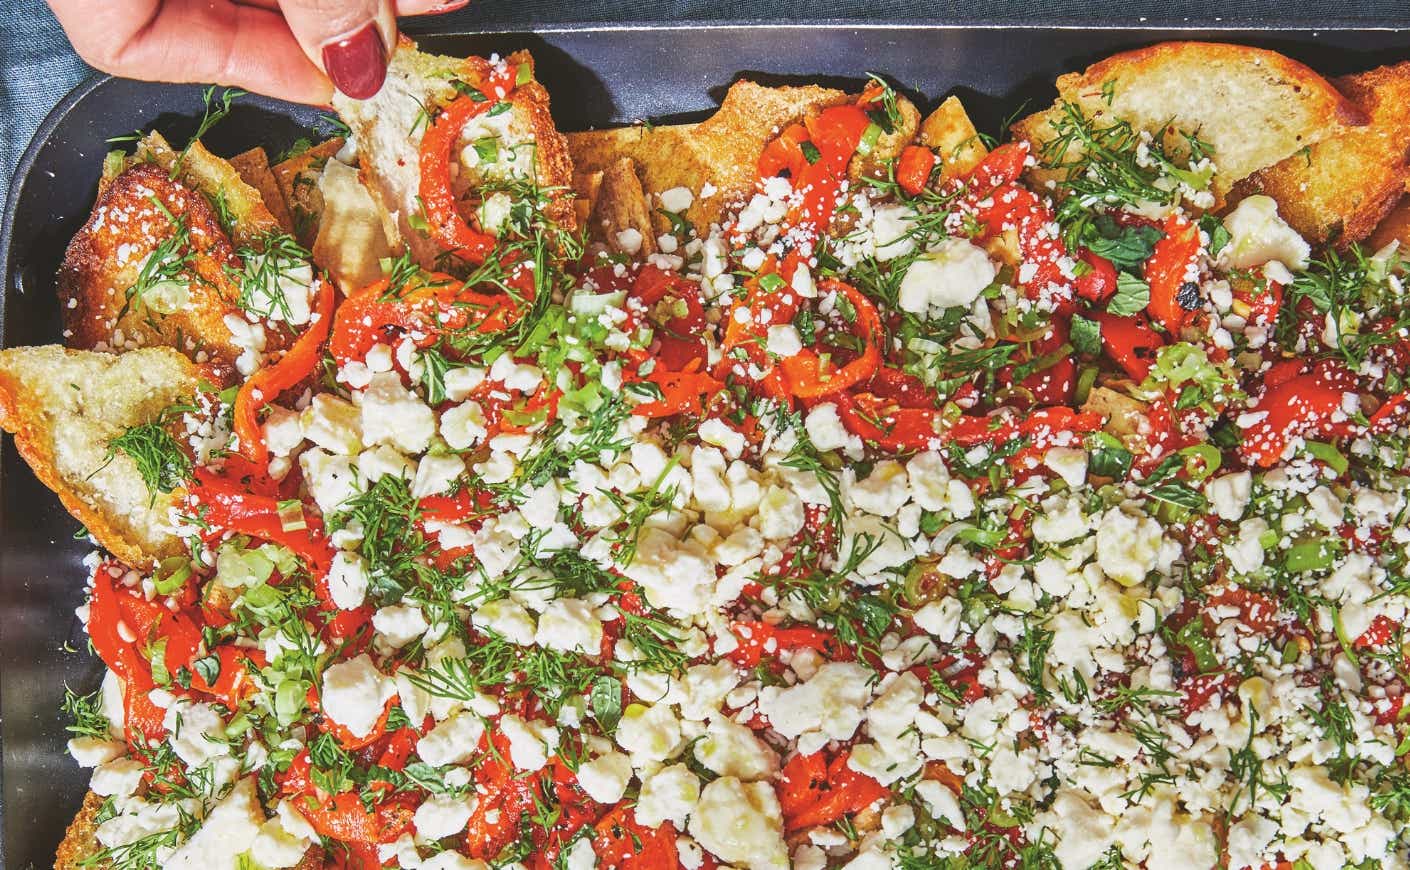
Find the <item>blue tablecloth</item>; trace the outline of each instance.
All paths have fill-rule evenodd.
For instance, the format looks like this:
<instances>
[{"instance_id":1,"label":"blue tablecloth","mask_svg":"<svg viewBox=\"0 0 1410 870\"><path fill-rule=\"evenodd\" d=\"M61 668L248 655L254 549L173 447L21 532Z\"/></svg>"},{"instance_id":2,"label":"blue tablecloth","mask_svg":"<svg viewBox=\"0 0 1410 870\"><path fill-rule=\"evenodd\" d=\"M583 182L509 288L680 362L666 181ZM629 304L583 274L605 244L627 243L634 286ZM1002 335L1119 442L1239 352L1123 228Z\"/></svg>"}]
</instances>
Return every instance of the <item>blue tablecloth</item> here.
<instances>
[{"instance_id":1,"label":"blue tablecloth","mask_svg":"<svg viewBox=\"0 0 1410 870\"><path fill-rule=\"evenodd\" d=\"M991 0L985 4L967 0L830 0L822 5L813 0L666 0L654 4L635 0L476 0L468 9L442 17L438 25L462 28L560 22L704 21L817 19L821 18L853 20L925 19L955 23L990 21L1104 22L1131 24L1298 24L1321 27L1331 23L1325 5L1311 2L1290 3L1285 0L1043 0ZM0 35L0 176L7 182L0 189L1 201L14 166L38 123L59 99L90 72L73 53L43 0L11 0ZM1334 14L1342 22L1410 24L1410 11L1401 0L1364 0L1339 6Z\"/></svg>"}]
</instances>

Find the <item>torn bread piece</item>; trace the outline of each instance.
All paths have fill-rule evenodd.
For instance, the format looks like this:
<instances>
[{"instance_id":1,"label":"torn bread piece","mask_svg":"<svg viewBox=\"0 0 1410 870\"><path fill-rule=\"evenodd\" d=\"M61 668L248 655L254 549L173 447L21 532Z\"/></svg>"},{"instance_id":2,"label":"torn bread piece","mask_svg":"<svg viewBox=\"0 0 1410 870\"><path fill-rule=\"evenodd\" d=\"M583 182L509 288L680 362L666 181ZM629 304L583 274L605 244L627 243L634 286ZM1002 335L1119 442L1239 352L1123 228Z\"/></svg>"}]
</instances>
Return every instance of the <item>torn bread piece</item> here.
<instances>
[{"instance_id":1,"label":"torn bread piece","mask_svg":"<svg viewBox=\"0 0 1410 870\"><path fill-rule=\"evenodd\" d=\"M292 233L294 228L284 197L265 151L262 147L256 147L230 158L229 162L244 182L256 190L260 195L262 201L283 231Z\"/></svg>"},{"instance_id":2,"label":"torn bread piece","mask_svg":"<svg viewBox=\"0 0 1410 870\"><path fill-rule=\"evenodd\" d=\"M190 187L205 195L223 226L227 227L234 243L240 247L262 248L270 234L281 230L280 223L266 204L260 191L246 182L231 163L213 154L200 141L193 141L182 151L175 151L159 133L153 130L139 142L133 161L154 163L171 173L174 168L176 177Z\"/></svg>"},{"instance_id":3,"label":"torn bread piece","mask_svg":"<svg viewBox=\"0 0 1410 870\"><path fill-rule=\"evenodd\" d=\"M966 175L979 165L989 152L959 98L951 95L920 123L918 136L920 144L935 150L941 162L940 177L946 180Z\"/></svg>"},{"instance_id":4,"label":"torn bread piece","mask_svg":"<svg viewBox=\"0 0 1410 870\"><path fill-rule=\"evenodd\" d=\"M1058 139L1066 104L1073 105L1099 126L1118 120L1129 122L1134 128L1165 136L1173 153L1180 153L1182 133L1192 133L1209 146L1217 170L1210 185L1217 198L1225 196L1237 181L1365 120L1358 108L1323 77L1302 64L1269 50L1217 43L1169 42L1111 56L1080 72L1064 75L1057 80L1059 98L1051 108L1019 120L1013 127L1014 135L1032 143L1040 154L1044 143ZM1032 174L1039 185L1058 176L1055 171L1039 169ZM1072 142L1060 159L1071 160L1081 155L1079 144Z\"/></svg>"},{"instance_id":5,"label":"torn bread piece","mask_svg":"<svg viewBox=\"0 0 1410 870\"><path fill-rule=\"evenodd\" d=\"M155 163L137 163L109 182L88 220L70 242L56 280L67 346L80 349L120 350L159 345L173 347L197 362L213 361L232 368L250 343L237 341L227 321L245 320L238 303L239 289L230 271L240 269L240 261L208 201ZM259 339L265 347L278 346L278 333Z\"/></svg>"},{"instance_id":6,"label":"torn bread piece","mask_svg":"<svg viewBox=\"0 0 1410 870\"><path fill-rule=\"evenodd\" d=\"M307 249L313 247L321 222L323 203L319 182L326 164L344 148L345 140L339 136L303 149L274 164L272 170L290 214L294 234L298 242Z\"/></svg>"},{"instance_id":7,"label":"torn bread piece","mask_svg":"<svg viewBox=\"0 0 1410 870\"><path fill-rule=\"evenodd\" d=\"M728 208L738 205L754 192L758 159L765 145L786 127L831 106L847 103L854 98L840 90L815 86L768 87L745 79L733 83L717 111L709 118L697 124L665 126L640 126L571 133L567 137L575 168L580 172L603 171L625 156L636 162L644 188L652 197L682 186L690 191L694 200L682 215L703 236ZM900 122L893 131L880 136L868 155L854 158L848 169L852 177L883 172L887 161L895 157L914 137L920 125L920 113L906 97L897 95L896 108ZM657 232L670 229L670 220L658 213L653 218Z\"/></svg>"},{"instance_id":8,"label":"torn bread piece","mask_svg":"<svg viewBox=\"0 0 1410 870\"><path fill-rule=\"evenodd\" d=\"M1271 196L1278 202L1280 215L1313 245L1335 244L1341 246L1365 239L1398 202L1410 176L1410 110L1410 62L1335 79L1333 83L1364 112L1370 122L1324 140L1246 178L1236 186L1233 199L1260 192Z\"/></svg>"},{"instance_id":9,"label":"torn bread piece","mask_svg":"<svg viewBox=\"0 0 1410 870\"><path fill-rule=\"evenodd\" d=\"M638 175L635 161L628 157L622 157L602 170L592 173L578 173L575 177L575 189L580 200L587 205L583 221L589 239L601 243L616 253L645 257L657 252L656 236L649 199Z\"/></svg>"},{"instance_id":10,"label":"torn bread piece","mask_svg":"<svg viewBox=\"0 0 1410 870\"><path fill-rule=\"evenodd\" d=\"M494 63L475 58L461 59L422 53L404 39L390 60L385 83L376 96L362 102L337 95L333 104L351 131L363 179L388 216L388 236L398 248L404 245L422 267L436 268L445 251L443 245L426 234L420 199L420 146L429 122L427 114L471 91L480 94L498 63L519 70L516 86L497 105L509 106L504 110L490 109L467 122L451 152L455 192L461 196L488 183L507 183L529 176L550 199L545 215L567 229L576 219L571 201L572 167L565 141L552 122L547 91L532 76L532 57L521 51Z\"/></svg>"},{"instance_id":11,"label":"torn bread piece","mask_svg":"<svg viewBox=\"0 0 1410 870\"><path fill-rule=\"evenodd\" d=\"M51 345L0 350L0 427L13 434L17 450L36 474L107 550L129 566L150 566L162 558L183 552L181 540L172 532L170 514L175 502L173 493L150 492L138 462L110 443L136 427L157 422L169 406L192 403L203 371L186 357L165 346L116 354L71 350Z\"/></svg>"},{"instance_id":12,"label":"torn bread piece","mask_svg":"<svg viewBox=\"0 0 1410 870\"><path fill-rule=\"evenodd\" d=\"M360 179L357 170L334 159L328 159L318 180L319 208L318 230L311 249L314 262L329 273L347 295L383 277L381 261L393 254L392 247L386 235L382 211Z\"/></svg>"}]
</instances>

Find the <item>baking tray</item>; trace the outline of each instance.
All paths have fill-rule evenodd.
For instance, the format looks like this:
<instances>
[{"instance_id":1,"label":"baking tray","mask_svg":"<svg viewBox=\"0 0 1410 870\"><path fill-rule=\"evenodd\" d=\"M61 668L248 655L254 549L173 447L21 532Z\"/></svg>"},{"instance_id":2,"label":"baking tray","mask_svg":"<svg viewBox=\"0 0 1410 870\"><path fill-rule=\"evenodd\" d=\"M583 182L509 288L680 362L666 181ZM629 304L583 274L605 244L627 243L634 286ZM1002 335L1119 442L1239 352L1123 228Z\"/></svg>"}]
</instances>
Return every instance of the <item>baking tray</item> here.
<instances>
[{"instance_id":1,"label":"baking tray","mask_svg":"<svg viewBox=\"0 0 1410 870\"><path fill-rule=\"evenodd\" d=\"M1112 52L1162 40L1199 38L1244 42L1281 51L1330 75L1410 58L1410 25L1343 29L1150 28L898 24L867 26L832 24L769 25L559 26L543 30L420 35L423 47L455 54L532 50L560 127L568 131L648 119L660 122L698 119L714 107L731 81L746 75L771 83L814 82L855 88L871 72L887 76L925 109L952 92L960 94L980 130L994 134L1021 105L1043 106L1054 98L1053 78ZM86 790L87 774L64 755L65 723L60 711L65 685L91 692L102 674L72 613L81 600L85 542L73 539L78 526L21 462L6 438L0 463L0 776L0 867L51 867L55 848ZM174 141L189 136L202 109L201 87L142 83L98 75L72 91L43 122L17 168L0 229L0 257L7 283L0 311L4 346L58 342L60 338L53 278L68 240L89 213L108 138L155 126ZM258 144L277 152L321 123L317 109L248 96L206 138L213 150L227 156Z\"/></svg>"}]
</instances>

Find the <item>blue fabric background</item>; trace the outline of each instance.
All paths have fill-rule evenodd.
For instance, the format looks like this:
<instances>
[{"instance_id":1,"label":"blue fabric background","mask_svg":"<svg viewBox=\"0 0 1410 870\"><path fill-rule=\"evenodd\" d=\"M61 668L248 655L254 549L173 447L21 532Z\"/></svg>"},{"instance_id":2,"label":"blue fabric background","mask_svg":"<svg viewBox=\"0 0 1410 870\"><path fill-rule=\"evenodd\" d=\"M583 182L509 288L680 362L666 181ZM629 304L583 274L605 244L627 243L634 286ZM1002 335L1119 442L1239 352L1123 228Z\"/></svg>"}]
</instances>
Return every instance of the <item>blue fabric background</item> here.
<instances>
[{"instance_id":1,"label":"blue fabric background","mask_svg":"<svg viewBox=\"0 0 1410 870\"><path fill-rule=\"evenodd\" d=\"M476 0L468 9L439 18L436 26L464 28L538 23L780 19L879 21L899 18L957 23L1039 21L1062 23L1187 24L1192 23L1329 25L1335 23L1410 23L1410 9L1400 0L1363 0L1338 6L1333 19L1324 3L1281 0L1043 0L990 0L986 4L967 0L764 0L669 0L652 4L634 0ZM37 125L59 99L90 72L73 53L43 0L10 0L0 32L0 160L0 200L8 189L10 173Z\"/></svg>"}]
</instances>

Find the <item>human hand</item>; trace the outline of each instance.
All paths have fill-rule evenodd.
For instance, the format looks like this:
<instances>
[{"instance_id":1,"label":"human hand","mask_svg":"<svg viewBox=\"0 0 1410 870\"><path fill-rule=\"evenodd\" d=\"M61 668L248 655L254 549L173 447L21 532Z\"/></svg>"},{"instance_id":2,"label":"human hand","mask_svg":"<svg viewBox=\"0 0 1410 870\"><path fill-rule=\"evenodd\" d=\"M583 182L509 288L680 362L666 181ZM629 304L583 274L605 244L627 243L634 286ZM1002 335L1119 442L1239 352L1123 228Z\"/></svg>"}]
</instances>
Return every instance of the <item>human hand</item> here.
<instances>
[{"instance_id":1,"label":"human hand","mask_svg":"<svg viewBox=\"0 0 1410 870\"><path fill-rule=\"evenodd\" d=\"M396 15L437 14L466 6L467 0L189 0L47 0L78 54L90 64L106 72L131 78L179 82L206 82L234 86L291 101L328 104L334 87L353 98L367 98L376 93L384 80L388 53L396 38Z\"/></svg>"}]
</instances>

